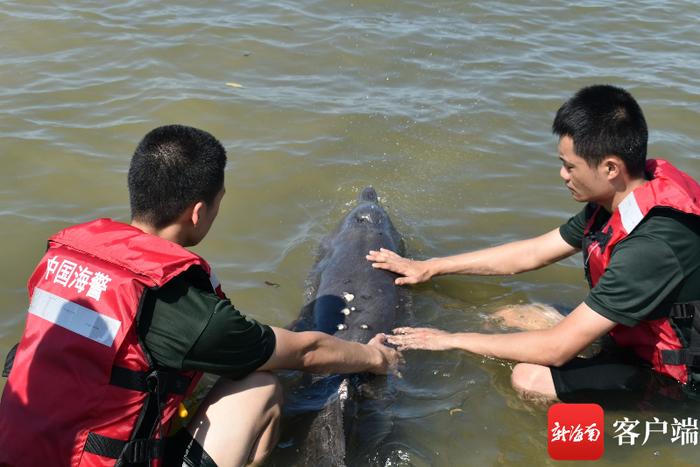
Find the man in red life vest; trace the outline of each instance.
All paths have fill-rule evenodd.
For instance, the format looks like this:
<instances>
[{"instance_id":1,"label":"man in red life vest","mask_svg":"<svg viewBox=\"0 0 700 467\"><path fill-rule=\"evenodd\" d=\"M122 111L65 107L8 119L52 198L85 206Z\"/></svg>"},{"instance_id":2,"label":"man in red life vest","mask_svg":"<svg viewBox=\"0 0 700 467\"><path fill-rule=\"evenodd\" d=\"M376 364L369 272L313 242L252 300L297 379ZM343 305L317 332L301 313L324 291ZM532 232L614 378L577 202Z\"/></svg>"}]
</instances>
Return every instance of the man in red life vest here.
<instances>
[{"instance_id":1,"label":"man in red life vest","mask_svg":"<svg viewBox=\"0 0 700 467\"><path fill-rule=\"evenodd\" d=\"M67 228L49 239L47 252L29 280L30 305L24 335L6 362L5 375L10 374L0 402L0 465L18 466L197 465L237 466L261 462L276 444L281 400L279 383L269 370L298 369L316 372L349 373L366 371L383 374L395 370L401 354L383 344L386 337L378 335L367 345L344 341L319 332L295 333L261 324L240 314L223 293L207 261L185 248L200 243L215 221L224 192L225 148L211 135L195 128L173 125L153 129L139 144L130 163L128 178L132 217L131 225L103 219ZM190 394L202 372L222 375L188 425L171 438L166 438L171 420L183 398Z\"/></svg>"},{"instance_id":2,"label":"man in red life vest","mask_svg":"<svg viewBox=\"0 0 700 467\"><path fill-rule=\"evenodd\" d=\"M581 89L557 111L552 130L559 138L560 175L575 200L587 203L584 209L562 226L539 237L454 256L418 261L403 258L390 251L370 251L367 257L376 267L402 274L396 284L415 284L442 274L506 275L537 269L583 251L585 270L591 289L585 300L556 325L545 329L506 334L450 333L434 329L400 328L388 340L400 349L448 350L457 349L519 362L512 371L512 385L522 396L569 401L603 401L615 394L627 397L636 392L662 391L682 394L680 387L693 397L700 393L700 185L664 159L647 160L647 126L641 109L629 93L613 86L598 85ZM576 357L583 349L605 334L611 335L617 347L588 359Z\"/></svg>"}]
</instances>

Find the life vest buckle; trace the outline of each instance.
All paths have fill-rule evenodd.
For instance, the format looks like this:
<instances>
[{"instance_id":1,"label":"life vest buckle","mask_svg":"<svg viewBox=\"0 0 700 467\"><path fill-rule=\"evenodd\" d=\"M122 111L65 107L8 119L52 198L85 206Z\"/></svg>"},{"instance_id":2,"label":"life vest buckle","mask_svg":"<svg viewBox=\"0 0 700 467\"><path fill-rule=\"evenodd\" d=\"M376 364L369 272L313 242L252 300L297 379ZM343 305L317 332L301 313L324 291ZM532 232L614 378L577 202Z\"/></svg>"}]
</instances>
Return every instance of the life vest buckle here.
<instances>
[{"instance_id":1,"label":"life vest buckle","mask_svg":"<svg viewBox=\"0 0 700 467\"><path fill-rule=\"evenodd\" d=\"M669 317L678 320L691 320L695 317L695 312L698 306L698 302L690 302L688 303L678 303L674 304L669 314Z\"/></svg>"},{"instance_id":2,"label":"life vest buckle","mask_svg":"<svg viewBox=\"0 0 700 467\"><path fill-rule=\"evenodd\" d=\"M146 376L146 387L148 388L148 392L155 393L159 392L162 388L160 373L158 370L154 370Z\"/></svg>"}]
</instances>

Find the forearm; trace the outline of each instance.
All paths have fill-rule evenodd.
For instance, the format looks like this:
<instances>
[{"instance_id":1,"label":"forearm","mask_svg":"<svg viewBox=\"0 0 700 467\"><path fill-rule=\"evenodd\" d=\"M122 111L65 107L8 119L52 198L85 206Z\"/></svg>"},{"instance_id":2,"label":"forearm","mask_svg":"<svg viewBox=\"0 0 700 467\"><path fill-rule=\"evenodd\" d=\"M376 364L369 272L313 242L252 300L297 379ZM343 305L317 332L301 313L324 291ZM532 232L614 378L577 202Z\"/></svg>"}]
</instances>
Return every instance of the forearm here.
<instances>
[{"instance_id":1,"label":"forearm","mask_svg":"<svg viewBox=\"0 0 700 467\"><path fill-rule=\"evenodd\" d=\"M452 256L431 259L426 262L431 271L431 276L451 274L497 275L510 275L534 269L545 265L538 265L532 258L532 246L528 239L498 246Z\"/></svg>"},{"instance_id":2,"label":"forearm","mask_svg":"<svg viewBox=\"0 0 700 467\"><path fill-rule=\"evenodd\" d=\"M381 356L375 349L363 344L343 340L321 332L309 332L309 342L302 356L302 369L313 373L354 373L374 370L382 364Z\"/></svg>"},{"instance_id":3,"label":"forearm","mask_svg":"<svg viewBox=\"0 0 700 467\"><path fill-rule=\"evenodd\" d=\"M276 344L272 356L259 370L272 370L285 369L302 370L317 373L351 373L369 371L373 372L382 370L383 358L379 351L371 346L339 339L327 334L315 331L299 332L294 332L272 326L276 339Z\"/></svg>"},{"instance_id":4,"label":"forearm","mask_svg":"<svg viewBox=\"0 0 700 467\"><path fill-rule=\"evenodd\" d=\"M577 353L576 349L568 348L557 343L557 340L552 338L549 330L503 334L457 333L448 335L449 345L452 349L462 350L478 354L513 361L538 364L548 366L560 366L574 357Z\"/></svg>"},{"instance_id":5,"label":"forearm","mask_svg":"<svg viewBox=\"0 0 700 467\"><path fill-rule=\"evenodd\" d=\"M617 324L593 310L584 303L582 303L554 327L542 330L504 334L450 333L439 329L402 327L394 330L395 335L389 336L388 341L400 350L462 350L482 355L520 362L531 363L548 366L560 366L569 361L594 341L614 328Z\"/></svg>"},{"instance_id":6,"label":"forearm","mask_svg":"<svg viewBox=\"0 0 700 467\"><path fill-rule=\"evenodd\" d=\"M452 256L427 260L426 264L432 275L455 274L493 275L511 275L540 268L576 253L578 250L564 241L557 228L547 233L538 237L513 242L489 248Z\"/></svg>"}]
</instances>

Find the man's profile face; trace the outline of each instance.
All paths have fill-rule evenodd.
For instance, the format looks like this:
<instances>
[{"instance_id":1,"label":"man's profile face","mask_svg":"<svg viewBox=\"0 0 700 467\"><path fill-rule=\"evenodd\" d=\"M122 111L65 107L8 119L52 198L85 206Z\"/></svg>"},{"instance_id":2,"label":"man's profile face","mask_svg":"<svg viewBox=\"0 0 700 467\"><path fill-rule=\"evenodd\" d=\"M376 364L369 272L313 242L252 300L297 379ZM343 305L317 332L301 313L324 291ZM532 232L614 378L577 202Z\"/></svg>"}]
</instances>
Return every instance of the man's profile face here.
<instances>
[{"instance_id":1,"label":"man's profile face","mask_svg":"<svg viewBox=\"0 0 700 467\"><path fill-rule=\"evenodd\" d=\"M572 138L566 135L561 137L558 146L559 154L559 158L562 162L562 167L560 170L560 175L575 201L583 202L599 202L604 199L609 195L611 187L604 173L605 169L601 163L598 167L590 167L586 161L575 153L574 148L574 142Z\"/></svg>"}]
</instances>

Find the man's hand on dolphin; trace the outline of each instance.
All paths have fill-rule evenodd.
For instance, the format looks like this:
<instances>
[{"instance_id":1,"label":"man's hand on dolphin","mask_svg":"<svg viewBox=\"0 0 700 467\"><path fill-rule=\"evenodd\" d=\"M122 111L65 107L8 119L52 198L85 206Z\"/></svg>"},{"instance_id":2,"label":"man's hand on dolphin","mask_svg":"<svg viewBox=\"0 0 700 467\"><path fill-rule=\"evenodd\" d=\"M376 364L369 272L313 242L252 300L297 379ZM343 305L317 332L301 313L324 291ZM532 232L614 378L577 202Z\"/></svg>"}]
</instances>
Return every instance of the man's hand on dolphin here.
<instances>
[{"instance_id":1,"label":"man's hand on dolphin","mask_svg":"<svg viewBox=\"0 0 700 467\"><path fill-rule=\"evenodd\" d=\"M448 337L453 334L438 329L402 327L393 330L394 334L387 336L387 342L396 346L400 351L407 350L431 350L435 351L444 350L449 350L453 348Z\"/></svg>"},{"instance_id":2,"label":"man's hand on dolphin","mask_svg":"<svg viewBox=\"0 0 700 467\"><path fill-rule=\"evenodd\" d=\"M382 248L378 251L370 250L368 255L365 258L372 262L372 267L387 270L396 273L402 276L395 279L395 285L404 285L415 284L427 281L433 276L428 266L429 260L425 261L412 260L405 258L390 250Z\"/></svg>"},{"instance_id":3,"label":"man's hand on dolphin","mask_svg":"<svg viewBox=\"0 0 700 467\"><path fill-rule=\"evenodd\" d=\"M405 361L400 351L394 349L386 345L388 336L382 333L378 333L366 344L375 348L380 352L382 360L381 367L385 370L381 373L390 374L400 377L402 376L398 368L405 363ZM375 373L380 373L379 371Z\"/></svg>"}]
</instances>

